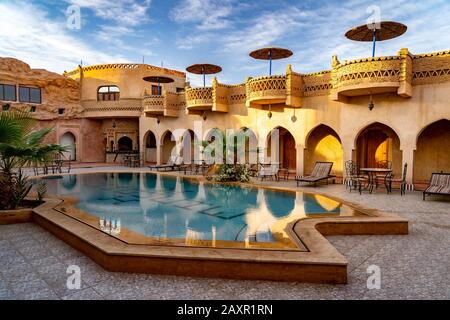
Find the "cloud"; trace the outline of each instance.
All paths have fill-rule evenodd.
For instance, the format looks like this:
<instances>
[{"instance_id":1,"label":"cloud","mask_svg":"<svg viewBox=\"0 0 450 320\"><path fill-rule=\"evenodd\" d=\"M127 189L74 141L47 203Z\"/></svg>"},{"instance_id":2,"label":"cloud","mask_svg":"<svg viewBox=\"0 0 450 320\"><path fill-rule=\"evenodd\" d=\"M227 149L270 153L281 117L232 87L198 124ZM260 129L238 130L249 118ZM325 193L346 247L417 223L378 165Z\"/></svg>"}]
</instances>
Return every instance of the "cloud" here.
<instances>
[{"instance_id":1,"label":"cloud","mask_svg":"<svg viewBox=\"0 0 450 320\"><path fill-rule=\"evenodd\" d=\"M265 12L248 22L248 27L224 35L223 40L224 49L231 51L248 51L252 49L273 44L282 39L288 38L299 30L304 24L306 19L314 19L315 13L311 11L305 11L295 7L289 7L273 12Z\"/></svg>"},{"instance_id":2,"label":"cloud","mask_svg":"<svg viewBox=\"0 0 450 320\"><path fill-rule=\"evenodd\" d=\"M45 68L52 71L60 72L75 68L82 58L84 64L112 63L113 62L128 62L127 59L120 55L107 54L93 47L77 37L67 29L64 22L58 22L49 18L47 12L36 6L25 3L17 3L10 2L6 3L0 3L0 12L2 12L2 19L0 19L0 30L7 30L0 38L0 56L11 56L29 63L31 67L38 68Z\"/></svg>"},{"instance_id":3,"label":"cloud","mask_svg":"<svg viewBox=\"0 0 450 320\"><path fill-rule=\"evenodd\" d=\"M218 0L182 0L179 5L172 9L170 13L170 18L177 23L183 23L188 22L195 23L198 30L217 30L224 29L230 26L231 24L229 19L227 19L233 12L233 8L232 1L228 0L216 1Z\"/></svg>"}]
</instances>

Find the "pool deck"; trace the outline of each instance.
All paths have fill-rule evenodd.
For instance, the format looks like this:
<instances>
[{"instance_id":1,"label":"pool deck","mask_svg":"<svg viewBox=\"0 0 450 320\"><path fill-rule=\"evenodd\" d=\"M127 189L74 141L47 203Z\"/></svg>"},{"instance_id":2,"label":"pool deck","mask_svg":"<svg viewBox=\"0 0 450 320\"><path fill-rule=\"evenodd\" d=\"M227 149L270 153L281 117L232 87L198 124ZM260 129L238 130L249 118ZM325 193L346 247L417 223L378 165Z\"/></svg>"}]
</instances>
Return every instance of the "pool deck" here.
<instances>
[{"instance_id":1,"label":"pool deck","mask_svg":"<svg viewBox=\"0 0 450 320\"><path fill-rule=\"evenodd\" d=\"M258 184L302 191L317 192L367 207L394 214L409 221L409 235L327 236L328 241L348 260L348 284L340 285L244 280L232 280L111 272L106 271L80 252L72 248L37 225L30 223L0 226L0 262L5 266L0 272L0 299L15 298L36 299L40 298L133 299L174 299L178 298L195 299L328 299L366 298L397 299L450 299L450 251L445 243L450 243L450 203L444 199L422 201L420 192L410 192L402 197L397 193L388 196L382 192L371 194L350 193L341 185L296 188L293 181L267 182ZM66 269L69 264L78 264L82 271L82 289L69 291L65 286L67 278ZM370 264L379 266L381 271L381 289L367 290L367 268ZM139 171L115 167L111 168L76 169L72 172L91 170L100 171L118 170Z\"/></svg>"}]
</instances>

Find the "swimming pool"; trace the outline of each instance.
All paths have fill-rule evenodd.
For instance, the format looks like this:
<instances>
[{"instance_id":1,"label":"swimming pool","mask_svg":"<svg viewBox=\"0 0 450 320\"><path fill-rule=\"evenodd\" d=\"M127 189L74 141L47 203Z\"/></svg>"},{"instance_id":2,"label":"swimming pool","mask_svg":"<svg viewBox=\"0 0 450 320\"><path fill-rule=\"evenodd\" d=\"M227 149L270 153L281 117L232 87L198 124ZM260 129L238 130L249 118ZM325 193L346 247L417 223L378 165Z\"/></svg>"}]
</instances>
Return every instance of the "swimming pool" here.
<instances>
[{"instance_id":1,"label":"swimming pool","mask_svg":"<svg viewBox=\"0 0 450 320\"><path fill-rule=\"evenodd\" d=\"M320 195L297 192L284 192L267 189L229 184L218 184L165 175L150 173L88 173L90 174L67 175L47 178L48 194L72 199L76 199L73 206L62 205L58 210L123 240L129 243L216 247L284 249L300 250L299 246L291 241L285 230L286 225L291 222L303 218L329 216L348 216L359 215L353 209L341 203Z\"/></svg>"}]
</instances>

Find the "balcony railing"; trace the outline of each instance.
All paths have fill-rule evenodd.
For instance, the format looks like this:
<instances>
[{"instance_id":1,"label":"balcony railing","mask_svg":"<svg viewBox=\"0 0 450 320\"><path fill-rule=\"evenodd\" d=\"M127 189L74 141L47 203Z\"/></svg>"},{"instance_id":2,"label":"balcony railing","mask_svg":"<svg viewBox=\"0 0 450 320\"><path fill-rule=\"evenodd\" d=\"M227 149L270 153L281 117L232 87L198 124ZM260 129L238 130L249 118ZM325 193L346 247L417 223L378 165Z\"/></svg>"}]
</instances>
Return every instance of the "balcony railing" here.
<instances>
[{"instance_id":1,"label":"balcony railing","mask_svg":"<svg viewBox=\"0 0 450 320\"><path fill-rule=\"evenodd\" d=\"M388 92L396 92L400 86L402 60L400 56L390 56L386 57L379 57L355 60L343 63L338 65L332 70L333 88L332 92L336 101L339 95L350 97L355 96Z\"/></svg>"},{"instance_id":2,"label":"balcony railing","mask_svg":"<svg viewBox=\"0 0 450 320\"><path fill-rule=\"evenodd\" d=\"M87 118L102 118L121 117L119 116L128 117L138 117L141 115L142 111L141 99L124 98L114 101L108 101L86 100L82 101L81 103L83 110L83 116Z\"/></svg>"},{"instance_id":3,"label":"balcony railing","mask_svg":"<svg viewBox=\"0 0 450 320\"><path fill-rule=\"evenodd\" d=\"M142 100L143 112L147 114L148 115L163 115L164 113L165 106L164 105L165 100L164 96L158 95L150 95L148 96L144 96Z\"/></svg>"},{"instance_id":4,"label":"balcony railing","mask_svg":"<svg viewBox=\"0 0 450 320\"><path fill-rule=\"evenodd\" d=\"M272 76L267 76L249 79L246 83L246 90L247 106L286 103L286 76L282 75L274 75Z\"/></svg>"},{"instance_id":5,"label":"balcony railing","mask_svg":"<svg viewBox=\"0 0 450 320\"><path fill-rule=\"evenodd\" d=\"M186 97L186 107L190 110L211 110L213 106L213 91L212 87L202 87L198 88L187 88L185 93Z\"/></svg>"}]
</instances>

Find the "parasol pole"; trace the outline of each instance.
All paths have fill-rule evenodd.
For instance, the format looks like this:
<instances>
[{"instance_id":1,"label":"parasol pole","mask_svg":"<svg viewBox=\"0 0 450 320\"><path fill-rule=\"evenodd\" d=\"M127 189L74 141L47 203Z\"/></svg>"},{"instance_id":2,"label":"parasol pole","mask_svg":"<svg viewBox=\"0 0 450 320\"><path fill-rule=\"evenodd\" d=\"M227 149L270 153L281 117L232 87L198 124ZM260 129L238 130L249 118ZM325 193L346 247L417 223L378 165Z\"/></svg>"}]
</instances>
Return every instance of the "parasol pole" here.
<instances>
[{"instance_id":1,"label":"parasol pole","mask_svg":"<svg viewBox=\"0 0 450 320\"><path fill-rule=\"evenodd\" d=\"M205 76L205 71L206 73L205 68L206 67L202 66L203 78L203 84L204 88L206 85Z\"/></svg>"},{"instance_id":2,"label":"parasol pole","mask_svg":"<svg viewBox=\"0 0 450 320\"><path fill-rule=\"evenodd\" d=\"M373 31L373 46L372 57L375 57L376 41L376 27Z\"/></svg>"},{"instance_id":3,"label":"parasol pole","mask_svg":"<svg viewBox=\"0 0 450 320\"><path fill-rule=\"evenodd\" d=\"M272 69L272 50L269 50L269 74L271 77Z\"/></svg>"}]
</instances>

